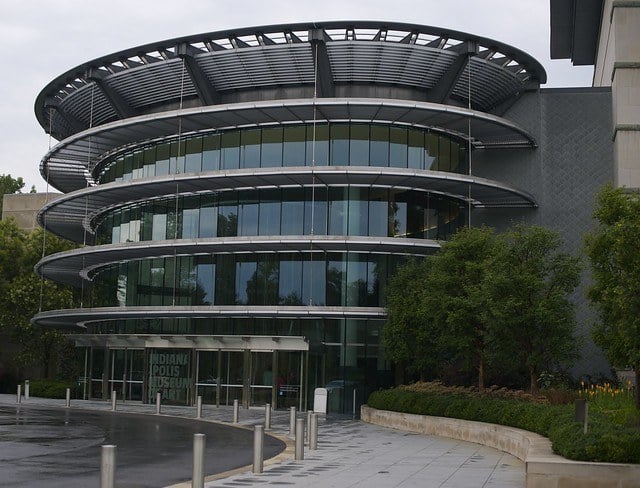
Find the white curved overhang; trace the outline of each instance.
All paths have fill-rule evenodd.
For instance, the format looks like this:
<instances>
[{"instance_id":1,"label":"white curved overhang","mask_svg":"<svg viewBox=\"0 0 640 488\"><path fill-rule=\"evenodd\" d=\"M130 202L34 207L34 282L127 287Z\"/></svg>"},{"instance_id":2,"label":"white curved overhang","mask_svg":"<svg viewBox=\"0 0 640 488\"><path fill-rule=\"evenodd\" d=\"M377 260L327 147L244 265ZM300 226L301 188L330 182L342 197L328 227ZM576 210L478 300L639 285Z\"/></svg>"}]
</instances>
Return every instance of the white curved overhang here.
<instances>
[{"instance_id":1,"label":"white curved overhang","mask_svg":"<svg viewBox=\"0 0 640 488\"><path fill-rule=\"evenodd\" d=\"M50 150L41 161L40 171L44 179L55 188L64 193L95 185L90 172L99 162L114 151L164 137L209 131L299 123L352 122L381 123L432 129L470 141L476 147L535 147L535 141L529 133L509 120L490 114L459 107L434 103L381 99L332 98L328 99L300 99L257 102L207 106L143 115L113 122L79 132L62 141Z\"/></svg>"},{"instance_id":2,"label":"white curved overhang","mask_svg":"<svg viewBox=\"0 0 640 488\"><path fill-rule=\"evenodd\" d=\"M83 347L116 348L136 348L140 349L159 348L180 348L228 351L242 351L246 350L255 351L309 351L309 340L303 336L291 336L219 335L208 335L144 334L86 334L71 334L67 336L74 341L76 346Z\"/></svg>"},{"instance_id":3,"label":"white curved overhang","mask_svg":"<svg viewBox=\"0 0 640 488\"><path fill-rule=\"evenodd\" d=\"M342 186L349 185L422 190L444 195L469 203L475 207L537 207L533 196L527 192L496 181L478 177L447 172L419 170L403 168L352 166L348 167L332 166L318 167L299 167L229 170L206 173L190 173L111 183L75 191L45 205L37 216L40 225L60 236L76 242L92 243L92 233L91 222L107 210L137 202L142 202L157 198L243 189L301 187L316 185L327 186Z\"/></svg>"},{"instance_id":4,"label":"white curved overhang","mask_svg":"<svg viewBox=\"0 0 640 488\"><path fill-rule=\"evenodd\" d=\"M334 307L312 306L251 306L235 305L233 306L152 306L130 307L110 307L55 310L40 312L31 319L31 324L59 328L85 328L89 323L113 320L142 319L187 318L262 318L339 319L343 318L386 319L386 312L384 308L376 307Z\"/></svg>"},{"instance_id":5,"label":"white curved overhang","mask_svg":"<svg viewBox=\"0 0 640 488\"><path fill-rule=\"evenodd\" d=\"M35 268L36 273L54 281L80 287L82 279L89 280L99 269L114 263L156 257L195 255L219 253L272 253L295 252L332 252L387 253L422 256L435 252L441 246L438 240L385 237L372 237L310 236L275 236L233 237L136 242L86 247L47 256L38 263Z\"/></svg>"}]
</instances>

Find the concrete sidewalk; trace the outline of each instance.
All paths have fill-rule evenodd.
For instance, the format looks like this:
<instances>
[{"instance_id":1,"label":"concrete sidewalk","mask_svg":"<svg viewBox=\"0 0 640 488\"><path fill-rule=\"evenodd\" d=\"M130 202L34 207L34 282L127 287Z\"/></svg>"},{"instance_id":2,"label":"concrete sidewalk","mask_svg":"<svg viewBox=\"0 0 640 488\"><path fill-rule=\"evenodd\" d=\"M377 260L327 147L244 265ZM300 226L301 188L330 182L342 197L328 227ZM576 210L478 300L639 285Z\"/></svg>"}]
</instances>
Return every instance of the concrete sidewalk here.
<instances>
[{"instance_id":1,"label":"concrete sidewalk","mask_svg":"<svg viewBox=\"0 0 640 488\"><path fill-rule=\"evenodd\" d=\"M267 485L283 485L307 487L438 487L446 488L493 487L522 487L525 483L525 467L523 462L511 455L477 444L439 437L413 434L368 424L343 416L319 417L318 450L310 451L305 446L305 460L295 462L290 448L274 460L265 462L264 473L253 476L251 466L206 479L205 487L231 487ZM233 407L203 405L203 419L231 424L233 416ZM281 438L287 438L289 429L289 410L278 410L273 413L271 433ZM264 423L264 408L254 407L240 410L239 425L245 428ZM117 403L117 411L131 413L156 415L155 404L147 405L136 402L121 402ZM196 407L162 406L162 415L190 418L196 417ZM71 407L92 410L111 411L111 403L102 401L72 400ZM26 405L64 407L64 400L33 398L23 401ZM16 403L16 395L0 395L0 403ZM189 483L178 486L188 487Z\"/></svg>"}]
</instances>

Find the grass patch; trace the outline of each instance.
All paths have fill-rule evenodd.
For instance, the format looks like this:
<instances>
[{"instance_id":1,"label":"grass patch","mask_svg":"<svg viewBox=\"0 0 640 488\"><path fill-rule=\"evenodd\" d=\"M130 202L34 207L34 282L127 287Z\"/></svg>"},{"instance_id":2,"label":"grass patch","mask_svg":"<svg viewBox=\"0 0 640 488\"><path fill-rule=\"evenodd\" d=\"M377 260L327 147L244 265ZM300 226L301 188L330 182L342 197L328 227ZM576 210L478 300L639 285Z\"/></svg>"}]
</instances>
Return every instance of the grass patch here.
<instances>
[{"instance_id":1,"label":"grass patch","mask_svg":"<svg viewBox=\"0 0 640 488\"><path fill-rule=\"evenodd\" d=\"M640 463L640 429L635 425L619 421L616 416L602 411L590 411L588 434L583 434L583 425L574 421L574 408L572 404L551 404L546 397L533 397L525 393L493 388L480 393L473 388L447 387L438 382L416 384L372 393L367 404L377 409L424 415L439 416L492 423L519 428L540 434L550 439L554 452L569 459L587 461L626 463Z\"/></svg>"}]
</instances>

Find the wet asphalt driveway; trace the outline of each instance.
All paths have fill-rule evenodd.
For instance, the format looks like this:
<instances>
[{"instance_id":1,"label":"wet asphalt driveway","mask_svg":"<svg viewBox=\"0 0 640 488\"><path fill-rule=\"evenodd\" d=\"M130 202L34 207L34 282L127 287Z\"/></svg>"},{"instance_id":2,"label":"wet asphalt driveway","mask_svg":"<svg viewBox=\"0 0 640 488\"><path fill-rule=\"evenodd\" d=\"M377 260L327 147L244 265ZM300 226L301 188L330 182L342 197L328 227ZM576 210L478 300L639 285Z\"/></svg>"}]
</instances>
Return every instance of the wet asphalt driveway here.
<instances>
[{"instance_id":1,"label":"wet asphalt driveway","mask_svg":"<svg viewBox=\"0 0 640 488\"><path fill-rule=\"evenodd\" d=\"M206 422L170 417L53 408L49 409L0 405L0 486L21 487L63 487L67 488L99 486L101 444L113 444L117 445L116 462L116 484L121 488L160 487L191 479L192 470L192 445L194 433L206 433L205 474L210 475L252 463L253 431ZM264 450L266 459L285 449L283 442L265 435Z\"/></svg>"}]
</instances>

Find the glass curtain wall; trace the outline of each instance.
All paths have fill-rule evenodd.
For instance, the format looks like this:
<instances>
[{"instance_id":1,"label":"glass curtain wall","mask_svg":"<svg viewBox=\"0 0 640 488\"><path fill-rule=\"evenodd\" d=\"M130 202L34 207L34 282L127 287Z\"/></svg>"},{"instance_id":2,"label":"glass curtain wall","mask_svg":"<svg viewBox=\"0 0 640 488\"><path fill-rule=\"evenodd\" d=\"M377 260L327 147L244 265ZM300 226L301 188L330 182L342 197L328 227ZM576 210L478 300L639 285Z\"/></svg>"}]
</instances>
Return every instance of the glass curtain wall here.
<instances>
[{"instance_id":1,"label":"glass curtain wall","mask_svg":"<svg viewBox=\"0 0 640 488\"><path fill-rule=\"evenodd\" d=\"M314 133L312 126L294 126L236 130L191 136L150 144L120 153L99 164L94 172L99 184L180 173L193 173L246 168L302 166L380 166L451 172L466 174L468 170L466 142L426 129L394 127L374 124L336 123L328 125L317 125Z\"/></svg>"},{"instance_id":2,"label":"glass curtain wall","mask_svg":"<svg viewBox=\"0 0 640 488\"><path fill-rule=\"evenodd\" d=\"M397 255L357 253L260 253L229 255L210 255L167 257L124 262L106 267L94 276L91 307L124 306L152 306L253 305L300 305L369 307L384 307L384 290L395 269L407 258Z\"/></svg>"},{"instance_id":3,"label":"glass curtain wall","mask_svg":"<svg viewBox=\"0 0 640 488\"><path fill-rule=\"evenodd\" d=\"M97 244L110 244L151 240L270 235L342 235L432 239L446 239L465 224L465 210L457 201L422 191L346 186L342 187L298 188L233 191L193 196L182 196L115 209L105 213L95 227Z\"/></svg>"}]
</instances>

